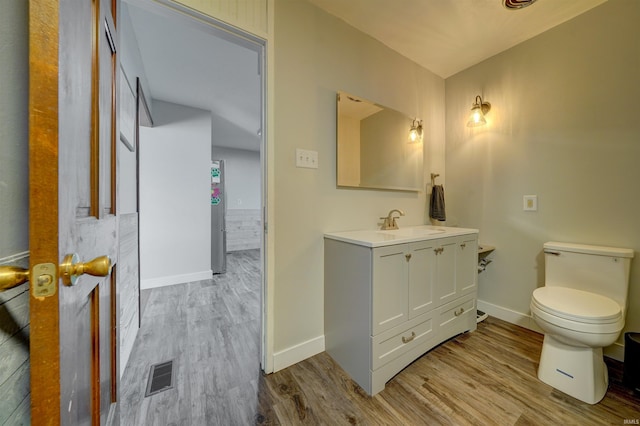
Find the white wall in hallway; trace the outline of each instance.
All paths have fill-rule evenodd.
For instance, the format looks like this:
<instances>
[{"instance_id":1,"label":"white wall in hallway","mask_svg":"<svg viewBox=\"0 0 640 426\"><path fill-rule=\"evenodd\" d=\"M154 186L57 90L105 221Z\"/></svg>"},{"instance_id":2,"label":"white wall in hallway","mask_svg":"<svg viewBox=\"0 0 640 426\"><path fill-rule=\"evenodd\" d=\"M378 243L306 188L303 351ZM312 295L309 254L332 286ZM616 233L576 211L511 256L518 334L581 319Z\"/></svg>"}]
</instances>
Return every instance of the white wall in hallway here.
<instances>
[{"instance_id":1,"label":"white wall in hallway","mask_svg":"<svg viewBox=\"0 0 640 426\"><path fill-rule=\"evenodd\" d=\"M261 179L260 152L254 151L235 149L213 146L212 151L212 159L218 159L225 160L226 222L225 227L227 237L226 242L227 252L260 248L262 231L261 220ZM213 140L215 144L215 135Z\"/></svg>"},{"instance_id":2,"label":"white wall in hallway","mask_svg":"<svg viewBox=\"0 0 640 426\"><path fill-rule=\"evenodd\" d=\"M211 112L161 101L153 100L154 128L140 128L140 208L141 284L143 289L209 278L211 274L210 168L211 148Z\"/></svg>"},{"instance_id":3,"label":"white wall in hallway","mask_svg":"<svg viewBox=\"0 0 640 426\"><path fill-rule=\"evenodd\" d=\"M260 153L255 151L232 149L213 146L212 151L212 159L216 160L218 159L225 160L225 187L227 195L227 210L240 209L260 209L261 184Z\"/></svg>"}]
</instances>

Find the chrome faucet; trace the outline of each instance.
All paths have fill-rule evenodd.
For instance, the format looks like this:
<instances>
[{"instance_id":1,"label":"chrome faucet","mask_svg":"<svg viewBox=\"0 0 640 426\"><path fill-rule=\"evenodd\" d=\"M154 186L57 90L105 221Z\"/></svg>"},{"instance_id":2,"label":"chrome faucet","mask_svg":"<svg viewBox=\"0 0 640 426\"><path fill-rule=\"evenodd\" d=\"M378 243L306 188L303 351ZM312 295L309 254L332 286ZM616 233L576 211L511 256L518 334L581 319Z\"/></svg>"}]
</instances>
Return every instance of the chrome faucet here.
<instances>
[{"instance_id":1,"label":"chrome faucet","mask_svg":"<svg viewBox=\"0 0 640 426\"><path fill-rule=\"evenodd\" d=\"M405 215L403 211L398 209L394 209L389 212L389 213L387 217L381 217L384 221L381 228L383 230L392 230L399 229L396 220L397 219L401 216ZM400 216L393 216L393 215L396 211Z\"/></svg>"}]
</instances>

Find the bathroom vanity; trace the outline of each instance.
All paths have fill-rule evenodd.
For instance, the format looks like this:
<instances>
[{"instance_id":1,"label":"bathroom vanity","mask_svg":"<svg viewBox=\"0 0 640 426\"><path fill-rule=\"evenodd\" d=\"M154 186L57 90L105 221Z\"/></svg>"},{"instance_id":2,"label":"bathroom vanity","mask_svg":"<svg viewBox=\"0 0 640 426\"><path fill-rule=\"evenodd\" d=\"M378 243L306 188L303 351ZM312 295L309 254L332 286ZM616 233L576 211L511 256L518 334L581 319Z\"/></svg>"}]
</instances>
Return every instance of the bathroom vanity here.
<instances>
[{"instance_id":1,"label":"bathroom vanity","mask_svg":"<svg viewBox=\"0 0 640 426\"><path fill-rule=\"evenodd\" d=\"M381 230L328 233L324 235L325 322L325 348L334 360L371 396L384 389L386 382L417 358L440 343L458 334L476 329L477 270L478 252L478 230L446 227L418 226L386 231Z\"/></svg>"}]
</instances>

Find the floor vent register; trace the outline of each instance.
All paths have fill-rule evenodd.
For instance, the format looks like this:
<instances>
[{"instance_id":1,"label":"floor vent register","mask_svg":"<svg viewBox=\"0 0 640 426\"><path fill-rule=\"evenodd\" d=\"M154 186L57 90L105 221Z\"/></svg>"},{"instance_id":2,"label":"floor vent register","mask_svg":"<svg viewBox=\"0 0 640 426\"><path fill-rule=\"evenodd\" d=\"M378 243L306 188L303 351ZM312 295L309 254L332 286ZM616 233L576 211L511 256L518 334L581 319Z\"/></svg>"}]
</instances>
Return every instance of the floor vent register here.
<instances>
[{"instance_id":1,"label":"floor vent register","mask_svg":"<svg viewBox=\"0 0 640 426\"><path fill-rule=\"evenodd\" d=\"M153 365L151 367L149 374L145 396L147 397L173 388L174 370L174 360L168 361Z\"/></svg>"}]
</instances>

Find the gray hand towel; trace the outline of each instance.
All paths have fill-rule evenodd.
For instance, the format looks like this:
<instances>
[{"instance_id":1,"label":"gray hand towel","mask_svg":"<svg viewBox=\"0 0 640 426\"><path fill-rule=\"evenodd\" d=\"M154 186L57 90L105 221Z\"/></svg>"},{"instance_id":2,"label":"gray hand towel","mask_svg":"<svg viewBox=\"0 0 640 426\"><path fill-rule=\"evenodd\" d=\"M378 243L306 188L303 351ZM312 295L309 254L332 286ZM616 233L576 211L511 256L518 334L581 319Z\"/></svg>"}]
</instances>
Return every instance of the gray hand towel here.
<instances>
[{"instance_id":1,"label":"gray hand towel","mask_svg":"<svg viewBox=\"0 0 640 426\"><path fill-rule=\"evenodd\" d=\"M444 190L442 185L434 185L432 189L429 214L431 218L440 221L445 221L446 219L445 207Z\"/></svg>"}]
</instances>

